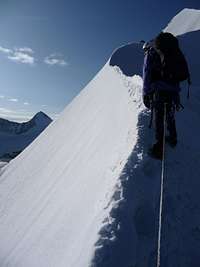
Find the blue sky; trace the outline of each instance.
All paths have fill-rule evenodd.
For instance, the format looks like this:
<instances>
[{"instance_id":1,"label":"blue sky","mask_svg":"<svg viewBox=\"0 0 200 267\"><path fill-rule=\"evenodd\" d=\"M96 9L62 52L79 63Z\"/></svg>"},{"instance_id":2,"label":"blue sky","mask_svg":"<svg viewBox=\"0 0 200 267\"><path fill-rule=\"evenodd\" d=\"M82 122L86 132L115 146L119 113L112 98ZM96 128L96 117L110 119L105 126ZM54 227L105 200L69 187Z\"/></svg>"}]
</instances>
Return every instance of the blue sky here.
<instances>
[{"instance_id":1,"label":"blue sky","mask_svg":"<svg viewBox=\"0 0 200 267\"><path fill-rule=\"evenodd\" d=\"M61 112L64 108L94 76L108 59L114 49L126 43L143 39L149 40L165 27L172 17L184 8L188 7L200 9L199 0L183 1L185 0L164 1L154 0L150 1L144 0L129 1L103 0L99 1L93 0L22 0L0 0L0 113L0 117L21 121L26 120L38 111L42 110L54 118Z\"/></svg>"}]
</instances>

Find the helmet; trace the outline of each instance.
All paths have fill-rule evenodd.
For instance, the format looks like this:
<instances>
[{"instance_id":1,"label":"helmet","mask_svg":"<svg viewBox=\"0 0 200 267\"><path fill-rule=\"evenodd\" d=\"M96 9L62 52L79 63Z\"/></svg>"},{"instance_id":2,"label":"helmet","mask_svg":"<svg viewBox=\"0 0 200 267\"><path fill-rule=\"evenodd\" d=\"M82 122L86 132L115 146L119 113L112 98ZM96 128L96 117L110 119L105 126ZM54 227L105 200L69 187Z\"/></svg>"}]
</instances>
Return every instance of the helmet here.
<instances>
[{"instance_id":1,"label":"helmet","mask_svg":"<svg viewBox=\"0 0 200 267\"><path fill-rule=\"evenodd\" d=\"M148 42L146 42L142 45L144 46L142 47L144 51L147 51L150 47Z\"/></svg>"},{"instance_id":2,"label":"helmet","mask_svg":"<svg viewBox=\"0 0 200 267\"><path fill-rule=\"evenodd\" d=\"M155 40L151 40L148 42L144 42L143 46L143 50L146 52L147 51L151 48L155 46L154 41Z\"/></svg>"}]
</instances>

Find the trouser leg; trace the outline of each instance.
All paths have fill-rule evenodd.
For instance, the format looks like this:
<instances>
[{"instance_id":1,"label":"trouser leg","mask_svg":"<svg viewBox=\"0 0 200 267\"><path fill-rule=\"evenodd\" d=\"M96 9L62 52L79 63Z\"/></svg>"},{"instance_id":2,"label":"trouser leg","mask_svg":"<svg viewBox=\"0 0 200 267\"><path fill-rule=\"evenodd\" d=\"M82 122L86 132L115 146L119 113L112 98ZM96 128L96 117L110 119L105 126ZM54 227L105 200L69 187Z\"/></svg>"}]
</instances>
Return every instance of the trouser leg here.
<instances>
[{"instance_id":1,"label":"trouser leg","mask_svg":"<svg viewBox=\"0 0 200 267\"><path fill-rule=\"evenodd\" d=\"M167 109L167 128L169 132L169 137L170 135L171 140L177 140L177 132L176 127L175 116L175 112L172 106L170 104Z\"/></svg>"},{"instance_id":2,"label":"trouser leg","mask_svg":"<svg viewBox=\"0 0 200 267\"><path fill-rule=\"evenodd\" d=\"M160 103L156 105L155 110L155 136L158 143L162 143L163 142L164 126L164 104Z\"/></svg>"}]
</instances>

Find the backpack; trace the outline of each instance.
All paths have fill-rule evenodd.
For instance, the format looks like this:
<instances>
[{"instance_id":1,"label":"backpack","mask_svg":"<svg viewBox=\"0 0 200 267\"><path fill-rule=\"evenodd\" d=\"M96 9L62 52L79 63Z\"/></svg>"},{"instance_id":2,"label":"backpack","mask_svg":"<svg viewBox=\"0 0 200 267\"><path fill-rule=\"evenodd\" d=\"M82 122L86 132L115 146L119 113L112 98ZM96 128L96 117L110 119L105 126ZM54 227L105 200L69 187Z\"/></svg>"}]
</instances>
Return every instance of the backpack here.
<instances>
[{"instance_id":1,"label":"backpack","mask_svg":"<svg viewBox=\"0 0 200 267\"><path fill-rule=\"evenodd\" d=\"M161 61L161 76L163 80L164 81L172 83L177 83L181 82L185 80L190 80L190 76L187 62L179 46L178 39L170 33L164 33L162 32L156 37L155 42L155 48L160 57Z\"/></svg>"}]
</instances>

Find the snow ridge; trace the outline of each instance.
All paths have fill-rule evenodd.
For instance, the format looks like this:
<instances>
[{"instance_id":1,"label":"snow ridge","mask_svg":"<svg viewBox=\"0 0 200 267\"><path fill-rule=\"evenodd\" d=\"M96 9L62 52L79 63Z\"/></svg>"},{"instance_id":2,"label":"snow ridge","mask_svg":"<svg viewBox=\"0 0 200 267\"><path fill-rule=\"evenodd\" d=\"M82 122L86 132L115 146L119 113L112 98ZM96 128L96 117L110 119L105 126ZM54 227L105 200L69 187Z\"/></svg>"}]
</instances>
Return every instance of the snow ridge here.
<instances>
[{"instance_id":1,"label":"snow ridge","mask_svg":"<svg viewBox=\"0 0 200 267\"><path fill-rule=\"evenodd\" d=\"M192 9L185 8L179 13L175 16L164 30L166 32L170 32L175 35L181 35L190 32L200 30L200 10Z\"/></svg>"},{"instance_id":2,"label":"snow ridge","mask_svg":"<svg viewBox=\"0 0 200 267\"><path fill-rule=\"evenodd\" d=\"M167 153L166 157L167 173L167 178L164 185L163 230L161 244L161 266L179 266L183 267L194 266L198 266L200 259L198 252L200 241L199 237L200 233L199 225L200 217L200 201L198 193L198 189L200 185L199 177L200 169L199 170L200 159L198 155L200 147L197 134L194 137L194 131L200 130L198 124L200 94L198 89L200 82L198 73L200 65L197 55L199 52L198 46L200 38L200 31L192 31L179 37L180 44L186 55L189 62L191 74L193 82L192 91L190 102L186 101L186 86L182 83L182 101L185 107L184 114L177 114L177 119L179 138L179 144L176 149L172 151L171 147L166 147ZM119 190L120 194L114 196L118 201L116 205L110 213L110 224L105 225L100 232L101 237L97 243L97 249L93 261L92 266L96 267L147 266L156 266L156 255L157 249L159 202L161 167L160 163L147 157L146 152L153 139L153 131L149 133L148 124L148 112L140 112L138 119L138 137L137 144L131 154L124 168L120 177L121 185ZM130 51L130 46L128 45L115 52L115 61L111 60L112 65L116 65L124 70L127 76L130 72L124 67L126 62L123 62L124 52L129 50L131 56L136 51ZM190 125L186 129L185 125ZM191 160L191 155L195 160ZM191 214L191 209L195 212ZM134 44L131 48L134 49Z\"/></svg>"},{"instance_id":3,"label":"snow ridge","mask_svg":"<svg viewBox=\"0 0 200 267\"><path fill-rule=\"evenodd\" d=\"M62 113L58 120L54 121L23 153L2 170L0 181L0 267L34 267L38 266L51 267L136 267L147 266L151 267L156 265L156 255L161 163L149 158L146 153L153 140L153 130L148 130L149 114L142 104L141 92L142 88L141 69L143 56L141 46L137 44L130 44L115 51L110 61ZM167 147L166 152L167 178L164 185L163 228L161 247L161 266L180 267L198 266L200 259L199 253L200 241L200 200L199 193L200 183L199 174L200 158L199 153L200 149L199 136L194 134L200 131L199 120L200 93L198 89L200 82L198 73L200 68L198 43L200 39L200 30L180 36L180 42L189 61L193 83L190 103L183 97L184 113L177 114L179 143L176 149ZM135 62L131 63L130 58L135 55Z\"/></svg>"},{"instance_id":4,"label":"snow ridge","mask_svg":"<svg viewBox=\"0 0 200 267\"><path fill-rule=\"evenodd\" d=\"M50 266L66 267L66 263L71 267L88 266L95 249L94 245L98 239L98 232L101 228L102 223L108 216L112 205L111 200L117 185L119 176L137 140L137 117L141 109L141 95L142 79L138 77L123 77L107 63L97 76L91 82L74 100L65 110L60 117L49 126L19 157L14 160L4 169L0 179L0 265L12 267L17 265L21 267ZM20 216L17 215L20 210Z\"/></svg>"}]
</instances>

